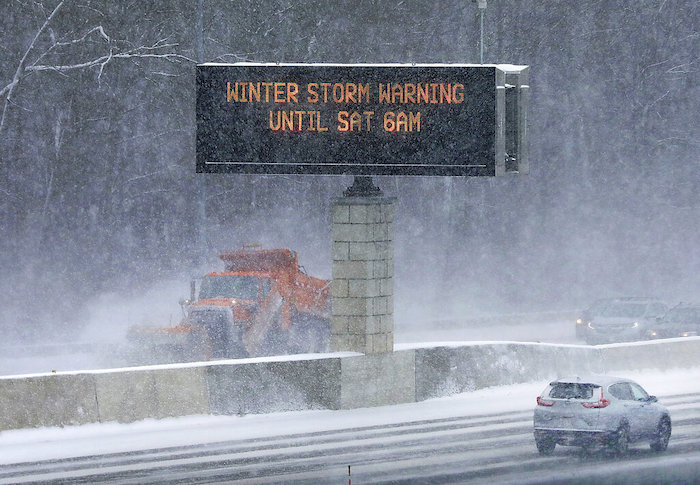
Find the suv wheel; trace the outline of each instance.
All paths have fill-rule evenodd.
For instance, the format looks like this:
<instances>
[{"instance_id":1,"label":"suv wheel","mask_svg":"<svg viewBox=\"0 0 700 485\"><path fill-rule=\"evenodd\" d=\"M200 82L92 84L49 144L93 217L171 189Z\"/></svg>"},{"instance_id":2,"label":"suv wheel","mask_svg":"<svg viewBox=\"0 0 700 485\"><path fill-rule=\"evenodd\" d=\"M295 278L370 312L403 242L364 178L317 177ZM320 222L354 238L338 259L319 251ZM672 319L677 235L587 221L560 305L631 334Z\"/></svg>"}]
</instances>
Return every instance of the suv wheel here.
<instances>
[{"instance_id":1,"label":"suv wheel","mask_svg":"<svg viewBox=\"0 0 700 485\"><path fill-rule=\"evenodd\" d=\"M595 447L591 444L585 444L580 448L582 448L582 452L586 455L587 455L591 454L594 448Z\"/></svg>"},{"instance_id":2,"label":"suv wheel","mask_svg":"<svg viewBox=\"0 0 700 485\"><path fill-rule=\"evenodd\" d=\"M551 455L555 449L556 443L553 439L547 437L541 436L535 436L535 440L537 449L540 454L545 455Z\"/></svg>"},{"instance_id":3,"label":"suv wheel","mask_svg":"<svg viewBox=\"0 0 700 485\"><path fill-rule=\"evenodd\" d=\"M655 438L650 444L650 446L653 451L660 452L665 451L667 448L669 440L671 433L671 424L670 420L667 415L661 418L657 427L657 433Z\"/></svg>"},{"instance_id":4,"label":"suv wheel","mask_svg":"<svg viewBox=\"0 0 700 485\"><path fill-rule=\"evenodd\" d=\"M610 445L610 449L617 454L622 455L626 454L628 452L629 442L629 430L627 424L622 424L615 433L612 437Z\"/></svg>"}]
</instances>

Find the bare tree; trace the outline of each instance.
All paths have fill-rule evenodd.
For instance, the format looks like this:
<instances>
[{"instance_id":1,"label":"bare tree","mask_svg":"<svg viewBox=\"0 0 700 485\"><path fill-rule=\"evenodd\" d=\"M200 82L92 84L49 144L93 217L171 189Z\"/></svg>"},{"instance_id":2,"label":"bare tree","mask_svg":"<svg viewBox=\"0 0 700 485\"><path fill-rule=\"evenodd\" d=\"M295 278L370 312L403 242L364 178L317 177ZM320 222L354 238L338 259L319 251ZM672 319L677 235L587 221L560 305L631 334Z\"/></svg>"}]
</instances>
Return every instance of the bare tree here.
<instances>
[{"instance_id":1,"label":"bare tree","mask_svg":"<svg viewBox=\"0 0 700 485\"><path fill-rule=\"evenodd\" d=\"M132 59L153 59L170 62L193 61L187 57L172 51L179 45L168 41L168 37L160 38L149 44L135 46L123 41L118 41L109 35L103 26L98 24L90 26L81 33L69 32L62 38L53 27L59 13L73 0L62 0L52 9L34 35L18 63L11 80L0 89L0 98L3 102L0 114L0 134L5 126L8 110L12 103L13 95L24 79L29 75L48 71L62 73L78 70L96 69L98 82L107 65L118 60ZM37 2L34 7L44 15L48 11L43 3Z\"/></svg>"}]
</instances>

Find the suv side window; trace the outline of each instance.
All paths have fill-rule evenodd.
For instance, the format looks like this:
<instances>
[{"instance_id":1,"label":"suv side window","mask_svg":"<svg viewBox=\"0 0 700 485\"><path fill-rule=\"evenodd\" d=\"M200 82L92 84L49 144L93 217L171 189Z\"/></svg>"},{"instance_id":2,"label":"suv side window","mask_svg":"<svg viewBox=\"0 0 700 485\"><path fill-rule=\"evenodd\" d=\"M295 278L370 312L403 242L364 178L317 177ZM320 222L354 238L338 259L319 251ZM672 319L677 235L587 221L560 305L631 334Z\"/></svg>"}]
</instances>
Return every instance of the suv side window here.
<instances>
[{"instance_id":1,"label":"suv side window","mask_svg":"<svg viewBox=\"0 0 700 485\"><path fill-rule=\"evenodd\" d=\"M609 390L612 395L618 399L623 400L634 400L634 397L632 391L627 383L617 383L619 384L614 384L609 387Z\"/></svg>"},{"instance_id":2,"label":"suv side window","mask_svg":"<svg viewBox=\"0 0 700 485\"><path fill-rule=\"evenodd\" d=\"M633 399L640 401L647 401L649 398L649 396L643 388L642 389L639 385L632 383L628 383L629 386L633 396Z\"/></svg>"}]
</instances>

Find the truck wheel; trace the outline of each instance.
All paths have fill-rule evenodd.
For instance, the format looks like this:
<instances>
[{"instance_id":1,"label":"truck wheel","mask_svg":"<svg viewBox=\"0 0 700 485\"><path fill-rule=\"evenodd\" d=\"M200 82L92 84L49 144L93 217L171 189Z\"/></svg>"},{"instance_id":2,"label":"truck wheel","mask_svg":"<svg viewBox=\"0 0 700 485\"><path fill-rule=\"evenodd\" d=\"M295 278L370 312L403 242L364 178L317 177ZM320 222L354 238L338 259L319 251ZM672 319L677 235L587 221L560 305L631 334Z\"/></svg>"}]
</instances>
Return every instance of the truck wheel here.
<instances>
[{"instance_id":1,"label":"truck wheel","mask_svg":"<svg viewBox=\"0 0 700 485\"><path fill-rule=\"evenodd\" d=\"M610 445L610 449L615 453L619 455L623 455L628 452L629 444L629 429L627 424L622 424L615 433L612 438Z\"/></svg>"},{"instance_id":2,"label":"truck wheel","mask_svg":"<svg viewBox=\"0 0 700 485\"><path fill-rule=\"evenodd\" d=\"M316 338L315 336L316 345L315 352L322 353L330 351L330 336L331 334L330 323L320 319L316 328Z\"/></svg>"},{"instance_id":3,"label":"truck wheel","mask_svg":"<svg viewBox=\"0 0 700 485\"><path fill-rule=\"evenodd\" d=\"M310 316L305 316L299 319L290 338L290 344L292 344L292 353L314 353L327 352L329 347L330 339L330 326L328 322L322 319Z\"/></svg>"},{"instance_id":4,"label":"truck wheel","mask_svg":"<svg viewBox=\"0 0 700 485\"><path fill-rule=\"evenodd\" d=\"M309 318L305 327L305 341L306 352L311 353L318 353L327 352L328 350L330 339L330 328L329 323L319 318Z\"/></svg>"},{"instance_id":5,"label":"truck wheel","mask_svg":"<svg viewBox=\"0 0 700 485\"><path fill-rule=\"evenodd\" d=\"M544 436L535 436L535 441L538 452L542 455L551 455L556 447L556 442L552 439L548 437Z\"/></svg>"},{"instance_id":6,"label":"truck wheel","mask_svg":"<svg viewBox=\"0 0 700 485\"><path fill-rule=\"evenodd\" d=\"M291 328L289 331L288 349L285 353L293 354L310 353L309 347L310 337L310 327L308 323L304 318L298 316L292 321L293 323Z\"/></svg>"},{"instance_id":7,"label":"truck wheel","mask_svg":"<svg viewBox=\"0 0 700 485\"><path fill-rule=\"evenodd\" d=\"M289 332L281 330L279 327L272 327L268 330L257 354L258 356L275 355L285 355L289 353L290 343Z\"/></svg>"},{"instance_id":8,"label":"truck wheel","mask_svg":"<svg viewBox=\"0 0 700 485\"><path fill-rule=\"evenodd\" d=\"M671 433L671 422L669 416L663 416L657 426L657 433L655 438L650 444L650 446L653 451L660 452L665 451L667 448Z\"/></svg>"},{"instance_id":9,"label":"truck wheel","mask_svg":"<svg viewBox=\"0 0 700 485\"><path fill-rule=\"evenodd\" d=\"M203 329L199 328L195 328L190 333L182 350L182 360L186 362L201 361L207 361L211 359L212 355L212 349L211 340L207 332Z\"/></svg>"}]
</instances>

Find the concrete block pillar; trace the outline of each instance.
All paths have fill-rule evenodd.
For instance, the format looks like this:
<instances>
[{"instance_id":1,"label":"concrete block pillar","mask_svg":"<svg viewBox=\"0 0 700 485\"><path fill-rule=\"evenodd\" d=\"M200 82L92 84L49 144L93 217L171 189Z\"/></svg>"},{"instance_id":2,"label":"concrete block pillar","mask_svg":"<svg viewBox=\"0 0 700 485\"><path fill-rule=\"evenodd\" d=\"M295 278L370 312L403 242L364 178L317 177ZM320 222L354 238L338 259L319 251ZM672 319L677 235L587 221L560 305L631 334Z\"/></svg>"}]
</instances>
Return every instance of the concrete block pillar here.
<instances>
[{"instance_id":1,"label":"concrete block pillar","mask_svg":"<svg viewBox=\"0 0 700 485\"><path fill-rule=\"evenodd\" d=\"M393 238L394 230L393 226L395 198L379 196L346 196L332 200L332 215L333 258L331 295L332 299L331 351L352 351L368 354L393 352Z\"/></svg>"}]
</instances>

